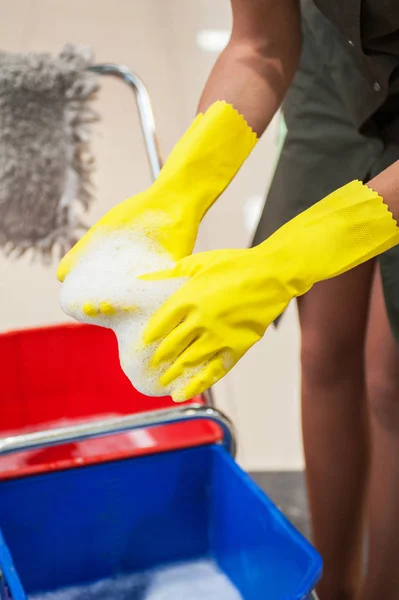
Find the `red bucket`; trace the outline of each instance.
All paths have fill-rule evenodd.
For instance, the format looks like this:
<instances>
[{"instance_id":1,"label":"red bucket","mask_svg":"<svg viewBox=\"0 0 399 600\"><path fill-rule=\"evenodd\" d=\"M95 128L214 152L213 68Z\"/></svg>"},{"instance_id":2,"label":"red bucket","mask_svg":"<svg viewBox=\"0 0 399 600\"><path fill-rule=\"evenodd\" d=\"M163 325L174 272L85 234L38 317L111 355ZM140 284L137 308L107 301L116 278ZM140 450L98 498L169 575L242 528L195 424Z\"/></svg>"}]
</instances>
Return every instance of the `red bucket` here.
<instances>
[{"instance_id":1,"label":"red bucket","mask_svg":"<svg viewBox=\"0 0 399 600\"><path fill-rule=\"evenodd\" d=\"M171 407L173 403L170 397L152 398L141 394L134 389L120 367L116 339L111 331L94 326L69 324L35 329L16 331L0 335L0 359L2 378L0 433L1 437L74 424L106 417L128 415L134 413ZM214 443L222 438L221 431L215 423L204 421L196 421L142 429L103 438L93 439L0 457L0 480L51 470L57 470L132 456L162 452L199 445ZM196 402L204 403L203 398L195 398Z\"/></svg>"}]
</instances>

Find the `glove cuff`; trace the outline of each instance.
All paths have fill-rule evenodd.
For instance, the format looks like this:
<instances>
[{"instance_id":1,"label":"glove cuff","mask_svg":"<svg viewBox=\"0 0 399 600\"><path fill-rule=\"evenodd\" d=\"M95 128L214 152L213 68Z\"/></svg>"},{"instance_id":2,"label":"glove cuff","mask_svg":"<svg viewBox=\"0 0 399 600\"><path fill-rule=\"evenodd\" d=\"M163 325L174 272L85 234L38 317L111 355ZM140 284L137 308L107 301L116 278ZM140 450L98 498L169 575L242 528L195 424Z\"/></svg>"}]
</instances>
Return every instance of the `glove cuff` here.
<instances>
[{"instance_id":1,"label":"glove cuff","mask_svg":"<svg viewBox=\"0 0 399 600\"><path fill-rule=\"evenodd\" d=\"M173 195L186 200L197 214L199 222L210 207L228 185L251 152L258 140L257 136L246 122L243 116L236 111L233 106L223 101L217 101L203 114L198 115L189 129L177 144L167 160L154 186L170 187Z\"/></svg>"},{"instance_id":2,"label":"glove cuff","mask_svg":"<svg viewBox=\"0 0 399 600\"><path fill-rule=\"evenodd\" d=\"M281 275L294 296L302 295L317 282L337 276L371 259L399 243L399 228L382 197L366 185L359 181L354 181L335 191L319 202L293 219L281 228L258 248L264 247L265 251L279 257Z\"/></svg>"}]
</instances>

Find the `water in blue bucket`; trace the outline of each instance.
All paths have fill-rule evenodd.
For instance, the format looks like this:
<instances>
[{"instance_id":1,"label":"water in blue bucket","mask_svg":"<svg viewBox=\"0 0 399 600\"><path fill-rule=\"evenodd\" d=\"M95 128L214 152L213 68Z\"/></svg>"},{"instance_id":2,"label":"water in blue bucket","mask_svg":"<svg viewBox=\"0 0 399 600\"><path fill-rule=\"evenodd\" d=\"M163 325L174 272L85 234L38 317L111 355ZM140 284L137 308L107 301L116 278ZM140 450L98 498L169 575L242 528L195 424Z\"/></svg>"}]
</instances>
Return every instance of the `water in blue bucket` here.
<instances>
[{"instance_id":1,"label":"water in blue bucket","mask_svg":"<svg viewBox=\"0 0 399 600\"><path fill-rule=\"evenodd\" d=\"M227 577L219 568L215 562L210 560L199 560L151 570L145 573L129 575L123 575L98 581L84 586L77 586L54 592L29 596L30 600L242 600L242 596Z\"/></svg>"}]
</instances>

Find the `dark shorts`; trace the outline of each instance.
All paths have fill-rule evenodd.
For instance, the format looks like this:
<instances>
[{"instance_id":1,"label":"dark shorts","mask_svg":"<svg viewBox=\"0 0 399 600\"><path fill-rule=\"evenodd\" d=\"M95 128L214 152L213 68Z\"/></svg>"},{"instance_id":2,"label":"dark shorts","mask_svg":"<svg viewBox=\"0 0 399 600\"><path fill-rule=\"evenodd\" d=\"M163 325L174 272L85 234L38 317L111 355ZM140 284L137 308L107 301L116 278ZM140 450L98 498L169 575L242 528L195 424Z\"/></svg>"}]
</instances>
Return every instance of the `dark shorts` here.
<instances>
[{"instance_id":1,"label":"dark shorts","mask_svg":"<svg viewBox=\"0 0 399 600\"><path fill-rule=\"evenodd\" d=\"M372 120L359 131L353 122L345 104L348 88L362 94L363 81L353 60L333 27L310 0L304 0L303 5L303 48L300 66L283 106L283 111L287 127L287 134L270 188L263 213L254 238L254 245L263 241L286 222L305 210L331 192L353 179L360 179L366 182L399 158L399 100L397 115ZM379 260L389 318L395 338L399 341L399 245L393 249L380 256ZM352 81L349 86L344 85L347 80Z\"/></svg>"}]
</instances>

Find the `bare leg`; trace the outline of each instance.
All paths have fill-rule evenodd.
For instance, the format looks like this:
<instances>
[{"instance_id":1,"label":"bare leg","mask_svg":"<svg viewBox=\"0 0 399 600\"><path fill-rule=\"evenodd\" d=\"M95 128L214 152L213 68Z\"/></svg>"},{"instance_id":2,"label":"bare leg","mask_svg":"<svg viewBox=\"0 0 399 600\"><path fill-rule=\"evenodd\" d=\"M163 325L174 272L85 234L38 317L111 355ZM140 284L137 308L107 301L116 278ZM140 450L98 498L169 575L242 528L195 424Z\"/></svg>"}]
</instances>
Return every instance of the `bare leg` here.
<instances>
[{"instance_id":1,"label":"bare leg","mask_svg":"<svg viewBox=\"0 0 399 600\"><path fill-rule=\"evenodd\" d=\"M362 600L397 600L399 596L399 350L391 332L386 312L381 283L381 277L378 269L374 283L371 303L366 358L367 380L372 440L372 461L369 503L370 544L368 573L365 583Z\"/></svg>"},{"instance_id":2,"label":"bare leg","mask_svg":"<svg viewBox=\"0 0 399 600\"><path fill-rule=\"evenodd\" d=\"M371 262L335 279L318 284L298 302L302 337L302 421L309 497L314 541L324 559L324 574L319 588L320 600L353 600L359 587L361 562L362 514L366 486L368 462L368 437L365 392L364 361L364 344L370 291L374 267Z\"/></svg>"}]
</instances>

